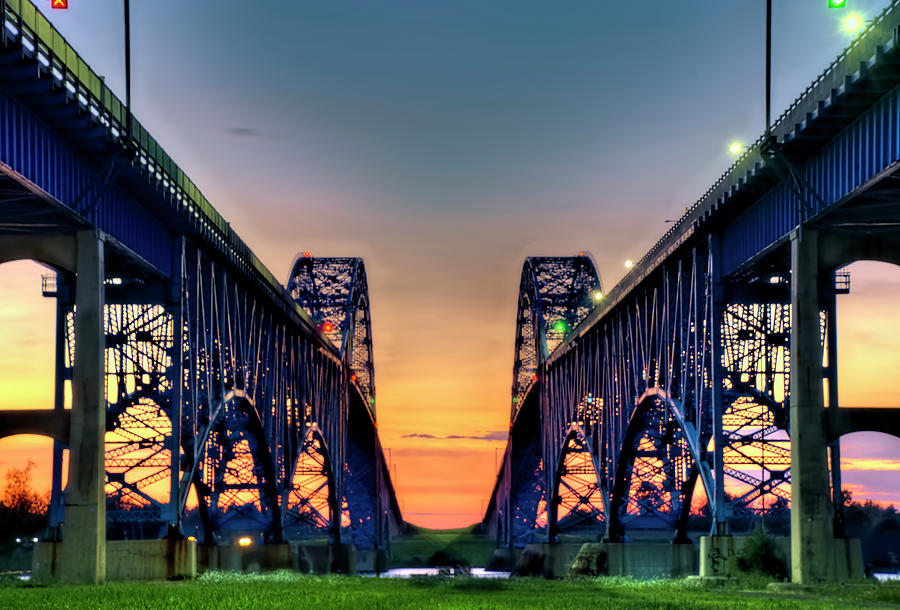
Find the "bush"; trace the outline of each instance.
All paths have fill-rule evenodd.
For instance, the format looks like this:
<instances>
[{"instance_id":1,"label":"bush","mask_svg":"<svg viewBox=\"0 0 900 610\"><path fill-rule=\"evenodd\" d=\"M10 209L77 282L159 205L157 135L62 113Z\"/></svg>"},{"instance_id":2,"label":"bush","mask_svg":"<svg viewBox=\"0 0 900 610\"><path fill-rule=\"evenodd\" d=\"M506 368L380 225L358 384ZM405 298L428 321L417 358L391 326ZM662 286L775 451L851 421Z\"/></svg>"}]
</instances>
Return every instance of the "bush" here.
<instances>
[{"instance_id":1,"label":"bush","mask_svg":"<svg viewBox=\"0 0 900 610\"><path fill-rule=\"evenodd\" d=\"M780 579L787 578L787 563L776 546L775 541L760 525L746 541L737 556L737 567L742 571L748 573L758 572Z\"/></svg>"}]
</instances>

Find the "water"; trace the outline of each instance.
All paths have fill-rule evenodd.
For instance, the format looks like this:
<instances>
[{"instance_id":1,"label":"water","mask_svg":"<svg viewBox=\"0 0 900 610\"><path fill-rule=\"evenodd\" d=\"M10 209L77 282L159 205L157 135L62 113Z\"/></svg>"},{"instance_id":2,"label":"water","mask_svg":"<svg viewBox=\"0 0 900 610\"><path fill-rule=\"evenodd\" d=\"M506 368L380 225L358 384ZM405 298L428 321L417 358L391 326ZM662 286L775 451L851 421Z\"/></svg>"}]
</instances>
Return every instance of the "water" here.
<instances>
[{"instance_id":1,"label":"water","mask_svg":"<svg viewBox=\"0 0 900 610\"><path fill-rule=\"evenodd\" d=\"M396 568L381 573L381 577L394 578L409 578L417 576L440 576L440 568ZM497 579L504 579L509 578L511 572L493 571L489 571L484 568L472 568L470 576L474 578ZM365 576L377 576L373 573L366 573Z\"/></svg>"},{"instance_id":2,"label":"water","mask_svg":"<svg viewBox=\"0 0 900 610\"><path fill-rule=\"evenodd\" d=\"M900 580L900 573L873 573L872 576L876 579L881 582L887 581Z\"/></svg>"}]
</instances>

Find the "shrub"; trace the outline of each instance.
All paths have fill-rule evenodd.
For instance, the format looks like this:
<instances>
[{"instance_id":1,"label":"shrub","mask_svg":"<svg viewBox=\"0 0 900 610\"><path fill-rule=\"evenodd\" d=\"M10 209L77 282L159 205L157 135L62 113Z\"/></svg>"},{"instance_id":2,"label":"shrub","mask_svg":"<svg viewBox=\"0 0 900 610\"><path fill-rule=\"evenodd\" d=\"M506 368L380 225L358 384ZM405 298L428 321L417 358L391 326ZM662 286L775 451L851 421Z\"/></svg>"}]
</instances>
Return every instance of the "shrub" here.
<instances>
[{"instance_id":1,"label":"shrub","mask_svg":"<svg viewBox=\"0 0 900 610\"><path fill-rule=\"evenodd\" d=\"M774 538L768 535L760 523L752 535L748 537L737 556L737 566L741 571L749 573L755 572L765 574L780 579L787 578L787 564L780 551L776 546Z\"/></svg>"}]
</instances>

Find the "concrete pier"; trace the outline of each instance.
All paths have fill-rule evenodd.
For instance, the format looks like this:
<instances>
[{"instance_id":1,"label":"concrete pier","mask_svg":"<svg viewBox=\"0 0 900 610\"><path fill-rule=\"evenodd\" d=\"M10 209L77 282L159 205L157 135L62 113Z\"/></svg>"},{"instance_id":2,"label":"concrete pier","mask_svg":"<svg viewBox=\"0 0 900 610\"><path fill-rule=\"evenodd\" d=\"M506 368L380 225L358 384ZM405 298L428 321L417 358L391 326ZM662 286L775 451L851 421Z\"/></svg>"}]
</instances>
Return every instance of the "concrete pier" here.
<instances>
[{"instance_id":1,"label":"concrete pier","mask_svg":"<svg viewBox=\"0 0 900 610\"><path fill-rule=\"evenodd\" d=\"M74 321L75 353L72 387L72 401L66 510L59 577L62 582L80 584L102 584L106 577L106 520L104 454L106 411L104 367L105 336L104 329L104 245L96 231L81 231L76 237L76 308Z\"/></svg>"},{"instance_id":2,"label":"concrete pier","mask_svg":"<svg viewBox=\"0 0 900 610\"><path fill-rule=\"evenodd\" d=\"M835 563L833 521L827 454L823 385L824 372L820 325L821 300L820 295L819 231L809 228L793 231L791 235L791 322L790 345L791 362L790 391L791 482L792 486L791 527L791 573L793 583L804 584L832 580L838 575Z\"/></svg>"}]
</instances>

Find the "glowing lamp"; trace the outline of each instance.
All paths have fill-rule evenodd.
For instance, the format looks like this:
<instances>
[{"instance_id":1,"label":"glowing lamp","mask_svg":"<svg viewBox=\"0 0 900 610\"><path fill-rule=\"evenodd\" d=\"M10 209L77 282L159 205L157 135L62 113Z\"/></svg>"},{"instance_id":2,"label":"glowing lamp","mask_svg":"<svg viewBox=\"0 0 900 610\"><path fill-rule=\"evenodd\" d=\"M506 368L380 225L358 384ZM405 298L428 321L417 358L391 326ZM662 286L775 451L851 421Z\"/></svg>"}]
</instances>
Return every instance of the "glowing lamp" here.
<instances>
[{"instance_id":1,"label":"glowing lamp","mask_svg":"<svg viewBox=\"0 0 900 610\"><path fill-rule=\"evenodd\" d=\"M828 7L831 8L842 8L846 6L846 0L829 0L828 3Z\"/></svg>"},{"instance_id":2,"label":"glowing lamp","mask_svg":"<svg viewBox=\"0 0 900 610\"><path fill-rule=\"evenodd\" d=\"M624 264L625 268L629 268L633 267L633 261L629 260L626 260Z\"/></svg>"},{"instance_id":3,"label":"glowing lamp","mask_svg":"<svg viewBox=\"0 0 900 610\"><path fill-rule=\"evenodd\" d=\"M554 325L554 330L558 332L564 332L566 327L564 321L557 321Z\"/></svg>"},{"instance_id":4,"label":"glowing lamp","mask_svg":"<svg viewBox=\"0 0 900 610\"><path fill-rule=\"evenodd\" d=\"M357 380L357 376L356 374L352 374L350 378L352 382Z\"/></svg>"},{"instance_id":5,"label":"glowing lamp","mask_svg":"<svg viewBox=\"0 0 900 610\"><path fill-rule=\"evenodd\" d=\"M370 398L370 404L374 405L375 404L375 400L374 398Z\"/></svg>"},{"instance_id":6,"label":"glowing lamp","mask_svg":"<svg viewBox=\"0 0 900 610\"><path fill-rule=\"evenodd\" d=\"M195 542L197 540L196 537L192 536L188 536L187 539L189 541Z\"/></svg>"},{"instance_id":7,"label":"glowing lamp","mask_svg":"<svg viewBox=\"0 0 900 610\"><path fill-rule=\"evenodd\" d=\"M532 381L537 381L538 378L536 374L532 376Z\"/></svg>"},{"instance_id":8,"label":"glowing lamp","mask_svg":"<svg viewBox=\"0 0 900 610\"><path fill-rule=\"evenodd\" d=\"M252 544L252 540L249 536L244 536L239 538L237 542L239 546L243 547L247 547L251 545Z\"/></svg>"},{"instance_id":9,"label":"glowing lamp","mask_svg":"<svg viewBox=\"0 0 900 610\"><path fill-rule=\"evenodd\" d=\"M739 142L732 142L729 146L729 152L733 154L740 154L743 150L743 145Z\"/></svg>"},{"instance_id":10,"label":"glowing lamp","mask_svg":"<svg viewBox=\"0 0 900 610\"><path fill-rule=\"evenodd\" d=\"M310 251L305 251L304 253L304 257L306 258L310 258L311 256L311 255Z\"/></svg>"},{"instance_id":11,"label":"glowing lamp","mask_svg":"<svg viewBox=\"0 0 900 610\"><path fill-rule=\"evenodd\" d=\"M322 328L323 332L331 332L335 329L334 328L333 324L330 322L325 322L322 324Z\"/></svg>"},{"instance_id":12,"label":"glowing lamp","mask_svg":"<svg viewBox=\"0 0 900 610\"><path fill-rule=\"evenodd\" d=\"M602 300L603 296L603 295L602 291L598 290L597 290L593 292L592 297L594 301L598 301Z\"/></svg>"},{"instance_id":13,"label":"glowing lamp","mask_svg":"<svg viewBox=\"0 0 900 610\"><path fill-rule=\"evenodd\" d=\"M862 26L863 20L859 16L855 15L851 15L843 21L843 28L848 32L855 32Z\"/></svg>"}]
</instances>

